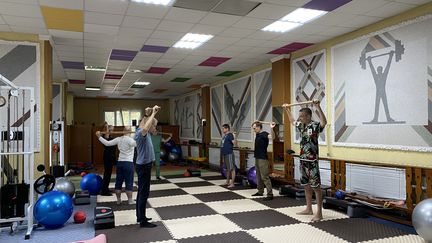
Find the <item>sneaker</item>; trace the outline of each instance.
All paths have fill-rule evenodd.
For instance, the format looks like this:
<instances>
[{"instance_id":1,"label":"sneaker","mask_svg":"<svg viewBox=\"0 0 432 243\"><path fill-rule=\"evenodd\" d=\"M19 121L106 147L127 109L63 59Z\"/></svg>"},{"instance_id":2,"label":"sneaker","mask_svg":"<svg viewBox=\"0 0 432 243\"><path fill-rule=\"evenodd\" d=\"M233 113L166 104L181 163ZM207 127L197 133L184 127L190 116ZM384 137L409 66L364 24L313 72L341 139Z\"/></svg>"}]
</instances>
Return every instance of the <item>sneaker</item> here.
<instances>
[{"instance_id":1,"label":"sneaker","mask_svg":"<svg viewBox=\"0 0 432 243\"><path fill-rule=\"evenodd\" d=\"M258 196L263 196L263 193L260 193L258 192L252 195L253 197Z\"/></svg>"},{"instance_id":2,"label":"sneaker","mask_svg":"<svg viewBox=\"0 0 432 243\"><path fill-rule=\"evenodd\" d=\"M121 200L117 200L116 204L119 205L123 202Z\"/></svg>"},{"instance_id":3,"label":"sneaker","mask_svg":"<svg viewBox=\"0 0 432 243\"><path fill-rule=\"evenodd\" d=\"M158 180L162 180L159 176L155 178Z\"/></svg>"},{"instance_id":4,"label":"sneaker","mask_svg":"<svg viewBox=\"0 0 432 243\"><path fill-rule=\"evenodd\" d=\"M146 222L141 222L140 225L141 228L152 228L157 227L157 225L152 223Z\"/></svg>"},{"instance_id":5,"label":"sneaker","mask_svg":"<svg viewBox=\"0 0 432 243\"><path fill-rule=\"evenodd\" d=\"M273 200L273 195L269 195L262 200L267 201Z\"/></svg>"}]
</instances>

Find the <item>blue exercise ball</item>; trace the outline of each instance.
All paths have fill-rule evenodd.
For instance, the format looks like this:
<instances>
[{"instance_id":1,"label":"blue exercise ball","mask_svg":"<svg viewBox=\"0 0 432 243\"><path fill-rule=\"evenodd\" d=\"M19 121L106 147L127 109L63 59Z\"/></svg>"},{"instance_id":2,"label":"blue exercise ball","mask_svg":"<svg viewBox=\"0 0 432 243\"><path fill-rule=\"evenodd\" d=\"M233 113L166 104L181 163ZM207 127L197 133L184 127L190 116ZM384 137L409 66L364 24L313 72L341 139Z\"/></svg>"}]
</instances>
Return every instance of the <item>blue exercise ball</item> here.
<instances>
[{"instance_id":1,"label":"blue exercise ball","mask_svg":"<svg viewBox=\"0 0 432 243\"><path fill-rule=\"evenodd\" d=\"M83 177L80 183L80 186L82 190L86 190L90 192L88 193L91 195L96 195L100 192L102 185L102 179L100 176L93 173L89 173Z\"/></svg>"},{"instance_id":2,"label":"blue exercise ball","mask_svg":"<svg viewBox=\"0 0 432 243\"><path fill-rule=\"evenodd\" d=\"M67 194L61 191L50 191L43 194L37 201L34 207L33 213L35 218L39 224L43 225L46 229L53 229L58 228L63 226L66 221L70 218L73 212L73 205L71 197Z\"/></svg>"},{"instance_id":3,"label":"blue exercise ball","mask_svg":"<svg viewBox=\"0 0 432 243\"><path fill-rule=\"evenodd\" d=\"M256 187L257 185L257 179L256 170L255 166L253 167L252 167L248 170L247 177L249 183L252 187Z\"/></svg>"},{"instance_id":4,"label":"blue exercise ball","mask_svg":"<svg viewBox=\"0 0 432 243\"><path fill-rule=\"evenodd\" d=\"M176 162L179 158L178 154L170 152L168 156L168 161L171 162Z\"/></svg>"},{"instance_id":5,"label":"blue exercise ball","mask_svg":"<svg viewBox=\"0 0 432 243\"><path fill-rule=\"evenodd\" d=\"M337 199L341 200L345 199L345 192L341 190L337 190L339 191L336 191L335 196Z\"/></svg>"}]
</instances>

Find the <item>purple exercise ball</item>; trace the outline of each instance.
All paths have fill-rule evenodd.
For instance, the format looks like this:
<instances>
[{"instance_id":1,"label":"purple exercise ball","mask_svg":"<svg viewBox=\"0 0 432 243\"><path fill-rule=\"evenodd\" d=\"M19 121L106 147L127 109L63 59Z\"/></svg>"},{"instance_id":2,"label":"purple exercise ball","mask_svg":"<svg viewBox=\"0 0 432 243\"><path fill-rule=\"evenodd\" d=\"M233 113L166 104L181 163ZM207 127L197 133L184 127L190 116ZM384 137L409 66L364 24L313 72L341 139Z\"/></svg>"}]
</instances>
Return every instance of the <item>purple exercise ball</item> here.
<instances>
[{"instance_id":1,"label":"purple exercise ball","mask_svg":"<svg viewBox=\"0 0 432 243\"><path fill-rule=\"evenodd\" d=\"M248 170L247 177L249 183L252 187L256 187L257 185L257 179L256 170L255 166L253 167L252 167Z\"/></svg>"}]
</instances>

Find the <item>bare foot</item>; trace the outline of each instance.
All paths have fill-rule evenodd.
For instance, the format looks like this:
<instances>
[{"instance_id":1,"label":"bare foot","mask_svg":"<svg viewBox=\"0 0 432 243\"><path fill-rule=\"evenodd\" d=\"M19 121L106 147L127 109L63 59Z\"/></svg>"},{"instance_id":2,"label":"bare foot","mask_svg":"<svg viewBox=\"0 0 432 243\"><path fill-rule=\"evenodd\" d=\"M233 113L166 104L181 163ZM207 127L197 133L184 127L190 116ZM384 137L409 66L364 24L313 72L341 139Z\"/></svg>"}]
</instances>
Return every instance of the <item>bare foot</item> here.
<instances>
[{"instance_id":1,"label":"bare foot","mask_svg":"<svg viewBox=\"0 0 432 243\"><path fill-rule=\"evenodd\" d=\"M296 213L298 215L313 215L313 211L311 210L306 209L300 212Z\"/></svg>"},{"instance_id":2,"label":"bare foot","mask_svg":"<svg viewBox=\"0 0 432 243\"><path fill-rule=\"evenodd\" d=\"M318 222L322 220L323 219L322 215L315 215L311 220L312 223Z\"/></svg>"},{"instance_id":3,"label":"bare foot","mask_svg":"<svg viewBox=\"0 0 432 243\"><path fill-rule=\"evenodd\" d=\"M228 186L226 187L228 188L234 188L235 186L236 185L232 184Z\"/></svg>"}]
</instances>

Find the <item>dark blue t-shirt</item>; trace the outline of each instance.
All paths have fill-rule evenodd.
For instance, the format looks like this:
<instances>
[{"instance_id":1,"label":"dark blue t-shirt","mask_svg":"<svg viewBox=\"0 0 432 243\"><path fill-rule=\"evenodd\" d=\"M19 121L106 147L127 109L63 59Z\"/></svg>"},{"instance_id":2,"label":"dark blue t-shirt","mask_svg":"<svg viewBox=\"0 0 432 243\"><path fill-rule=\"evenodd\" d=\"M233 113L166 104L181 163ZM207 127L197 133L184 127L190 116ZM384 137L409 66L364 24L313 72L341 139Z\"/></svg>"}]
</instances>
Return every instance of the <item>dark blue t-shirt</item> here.
<instances>
[{"instance_id":1,"label":"dark blue t-shirt","mask_svg":"<svg viewBox=\"0 0 432 243\"><path fill-rule=\"evenodd\" d=\"M256 134L254 152L254 157L257 159L263 159L268 160L267 152L267 148L269 143L269 139L268 137L269 133L265 131L259 132L261 133Z\"/></svg>"},{"instance_id":2,"label":"dark blue t-shirt","mask_svg":"<svg viewBox=\"0 0 432 243\"><path fill-rule=\"evenodd\" d=\"M223 155L232 154L233 152L233 147L234 145L232 141L234 140L234 137L232 133L227 133L227 134L223 136L221 144L221 152Z\"/></svg>"}]
</instances>

